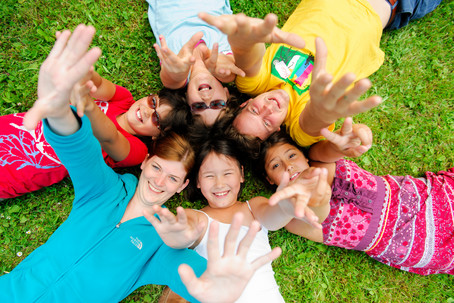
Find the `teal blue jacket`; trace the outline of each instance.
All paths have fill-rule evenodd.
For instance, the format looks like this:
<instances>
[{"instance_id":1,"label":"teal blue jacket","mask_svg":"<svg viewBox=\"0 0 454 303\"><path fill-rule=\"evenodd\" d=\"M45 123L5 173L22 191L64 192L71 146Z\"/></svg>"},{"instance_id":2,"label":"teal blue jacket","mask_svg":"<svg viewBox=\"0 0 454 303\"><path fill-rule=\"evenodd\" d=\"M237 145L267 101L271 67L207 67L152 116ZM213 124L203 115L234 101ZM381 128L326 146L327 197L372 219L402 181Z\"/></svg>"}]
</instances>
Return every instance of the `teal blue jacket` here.
<instances>
[{"instance_id":1,"label":"teal blue jacket","mask_svg":"<svg viewBox=\"0 0 454 303\"><path fill-rule=\"evenodd\" d=\"M52 235L47 242L35 250L10 273L0 277L0 302L118 302L142 285L151 284L169 285L173 290L190 301L196 301L188 293L177 272L179 265L183 263L189 264L199 277L206 268L206 260L195 252L187 249L177 250L166 246L160 238L152 225L143 216L119 224L127 205L133 196L138 182L137 178L130 174L119 175L107 166L102 157L100 144L93 136L89 119L82 117L80 130L69 136L58 136L50 130L46 120L43 124L46 139L52 145L61 161L68 170L74 186L75 197L70 215L67 219Z\"/></svg>"}]
</instances>

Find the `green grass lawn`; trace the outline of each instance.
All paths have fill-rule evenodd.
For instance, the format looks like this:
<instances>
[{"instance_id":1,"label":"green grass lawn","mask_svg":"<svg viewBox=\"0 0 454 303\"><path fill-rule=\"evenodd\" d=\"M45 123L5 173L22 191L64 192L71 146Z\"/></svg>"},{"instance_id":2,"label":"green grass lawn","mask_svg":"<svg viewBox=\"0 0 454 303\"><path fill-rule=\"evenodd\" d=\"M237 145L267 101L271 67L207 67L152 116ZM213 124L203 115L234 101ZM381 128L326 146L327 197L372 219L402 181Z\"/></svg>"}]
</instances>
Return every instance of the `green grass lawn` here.
<instances>
[{"instance_id":1,"label":"green grass lawn","mask_svg":"<svg viewBox=\"0 0 454 303\"><path fill-rule=\"evenodd\" d=\"M381 46L386 55L384 64L371 78L374 86L369 93L381 95L386 101L376 109L356 117L355 121L369 125L374 133L374 145L368 153L355 161L362 167L376 174L411 175L420 176L427 170L443 170L453 166L454 152L454 72L454 2L445 0L433 13L398 31L384 33ZM26 111L36 99L38 69L53 45L55 31L67 28L72 29L79 23L93 24L98 30L93 43L104 51L95 69L103 76L129 89L137 99L161 88L158 59L152 47L155 41L147 20L145 1L120 0L48 1L3 0L0 6L0 115ZM454 279L449 275L420 276L397 270L377 262L359 252L330 247L308 241L283 231L270 233L271 246L281 246L284 254L273 263L278 283L286 302L320 301L325 302L454 302ZM70 179L59 184L18 198L0 202L0 275L10 271L35 249L42 244L70 213L73 191ZM281 26L299 1L260 1L231 0L233 11L263 18L267 12L273 11L279 16ZM132 294L123 302L157 302L162 286L145 286ZM249 173L242 201L257 195L270 195L270 191ZM176 196L167 204L172 208L177 206L192 207L182 196ZM138 173L137 167L123 171Z\"/></svg>"}]
</instances>

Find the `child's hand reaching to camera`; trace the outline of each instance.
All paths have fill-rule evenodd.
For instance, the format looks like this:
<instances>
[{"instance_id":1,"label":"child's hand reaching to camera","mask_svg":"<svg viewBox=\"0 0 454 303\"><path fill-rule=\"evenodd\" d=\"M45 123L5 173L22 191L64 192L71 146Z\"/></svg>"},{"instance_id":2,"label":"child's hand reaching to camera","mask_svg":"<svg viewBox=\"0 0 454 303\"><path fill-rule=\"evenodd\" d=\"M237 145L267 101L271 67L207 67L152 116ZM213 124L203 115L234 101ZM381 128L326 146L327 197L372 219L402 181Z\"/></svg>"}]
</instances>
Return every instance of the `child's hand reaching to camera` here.
<instances>
[{"instance_id":1,"label":"child's hand reaching to camera","mask_svg":"<svg viewBox=\"0 0 454 303\"><path fill-rule=\"evenodd\" d=\"M339 130L335 132L331 132L325 128L321 130L321 134L329 141L332 143L334 149L345 156L350 157L358 157L360 156L369 150L372 144L372 132L370 128L366 125L362 124L353 124L352 117L347 117L344 122L342 126Z\"/></svg>"}]
</instances>

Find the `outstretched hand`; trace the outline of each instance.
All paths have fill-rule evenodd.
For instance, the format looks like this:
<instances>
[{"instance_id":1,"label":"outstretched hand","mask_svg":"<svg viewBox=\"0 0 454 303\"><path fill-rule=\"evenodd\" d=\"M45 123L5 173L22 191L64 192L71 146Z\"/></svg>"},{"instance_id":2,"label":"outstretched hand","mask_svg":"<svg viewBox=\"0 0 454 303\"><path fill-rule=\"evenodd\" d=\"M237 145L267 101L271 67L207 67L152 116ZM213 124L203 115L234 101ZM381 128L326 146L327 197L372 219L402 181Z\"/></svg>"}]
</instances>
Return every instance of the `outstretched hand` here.
<instances>
[{"instance_id":1,"label":"outstretched hand","mask_svg":"<svg viewBox=\"0 0 454 303\"><path fill-rule=\"evenodd\" d=\"M309 206L314 207L320 206L328 200L331 193L327 178L328 180L328 171L324 168L319 168L311 167L303 172L290 186L289 183L289 176L288 172L285 172L277 190L269 199L269 204L274 205L278 204L285 208L287 212L288 212L296 218L304 221L316 228L321 229L318 218Z\"/></svg>"},{"instance_id":2,"label":"outstretched hand","mask_svg":"<svg viewBox=\"0 0 454 303\"><path fill-rule=\"evenodd\" d=\"M276 259L281 253L281 248L275 248L267 254L258 258L251 263L246 260L247 253L260 227L259 223L255 221L252 223L247 234L241 241L236 249L237 238L243 222L243 214L237 213L234 217L230 228L224 242L224 254L221 256L219 249L218 233L220 225L216 222L211 223L209 231L208 242L208 258L207 269L198 279L195 275L193 271L189 266L184 264L180 266L179 273L182 280L191 295L198 300L202 302L233 302L239 297L256 270L262 266Z\"/></svg>"},{"instance_id":3,"label":"outstretched hand","mask_svg":"<svg viewBox=\"0 0 454 303\"><path fill-rule=\"evenodd\" d=\"M235 80L236 74L243 77L246 75L244 71L236 66L234 62L233 56L228 56L222 53L218 54L218 43L215 43L210 53L208 58L203 61L208 71L213 75L220 81L226 83L230 82Z\"/></svg>"},{"instance_id":4,"label":"outstretched hand","mask_svg":"<svg viewBox=\"0 0 454 303\"><path fill-rule=\"evenodd\" d=\"M194 226L189 225L187 216L184 209L181 207L177 207L177 217L167 209L157 205L153 205L153 211L160 216L158 220L153 214L146 210L144 211L144 215L147 219L154 227L163 241L169 246L173 248L189 248L202 234L205 231L206 225L205 221L201 221Z\"/></svg>"},{"instance_id":5,"label":"outstretched hand","mask_svg":"<svg viewBox=\"0 0 454 303\"><path fill-rule=\"evenodd\" d=\"M357 100L371 87L371 83L369 79L362 79L355 82L356 78L354 74L348 73L342 76L337 82L333 83L333 76L327 73L326 68L327 55L328 51L324 41L320 38L315 39L316 53L313 72L312 73L312 82L310 88L310 99L305 108L300 118L300 125L303 131L314 136L319 136L322 128L327 127L335 122L340 118L351 116L367 111L379 105L382 101L381 97L377 96L369 97L361 101ZM348 88L353 84L352 89Z\"/></svg>"},{"instance_id":6,"label":"outstretched hand","mask_svg":"<svg viewBox=\"0 0 454 303\"><path fill-rule=\"evenodd\" d=\"M169 77L176 83L184 83L187 78L192 65L194 64L196 60L193 54L194 49L196 45L200 40L203 36L203 32L197 32L191 37L187 43L185 43L177 55L168 47L164 36L160 35L159 38L161 46L156 43L155 42L154 47L159 58L161 63L161 67L162 71L166 72Z\"/></svg>"},{"instance_id":7,"label":"outstretched hand","mask_svg":"<svg viewBox=\"0 0 454 303\"><path fill-rule=\"evenodd\" d=\"M78 82L74 86L71 92L70 97L70 104L76 107L78 116L81 117L84 115L85 111L91 111L96 105L93 98L89 95L95 93L97 89L96 85L91 80L94 70L92 66L88 73Z\"/></svg>"},{"instance_id":8,"label":"outstretched hand","mask_svg":"<svg viewBox=\"0 0 454 303\"><path fill-rule=\"evenodd\" d=\"M249 17L241 13L240 14L215 16L203 12L199 14L199 18L211 25L216 27L228 36L229 43L234 51L247 51L257 43L284 43L297 48L303 48L305 44L303 39L299 36L295 34L283 31L276 27L277 23L277 16L274 14L269 14L263 19Z\"/></svg>"},{"instance_id":9,"label":"outstretched hand","mask_svg":"<svg viewBox=\"0 0 454 303\"><path fill-rule=\"evenodd\" d=\"M333 144L333 148L337 149L337 152L345 156L350 157L358 157L368 151L372 145L372 132L368 126L363 124L353 124L352 117L347 117L344 122L340 130L335 132L331 132L325 128L321 130L321 134L329 141Z\"/></svg>"},{"instance_id":10,"label":"outstretched hand","mask_svg":"<svg viewBox=\"0 0 454 303\"><path fill-rule=\"evenodd\" d=\"M82 25L77 26L72 35L70 31L66 30L59 35L49 55L41 66L38 81L38 99L24 117L24 126L28 129L34 129L40 120L44 118L62 118L68 111L71 90L76 83L86 75L92 65L97 61L101 54L100 48L93 48L87 52L89 46L96 30L91 26Z\"/></svg>"}]
</instances>

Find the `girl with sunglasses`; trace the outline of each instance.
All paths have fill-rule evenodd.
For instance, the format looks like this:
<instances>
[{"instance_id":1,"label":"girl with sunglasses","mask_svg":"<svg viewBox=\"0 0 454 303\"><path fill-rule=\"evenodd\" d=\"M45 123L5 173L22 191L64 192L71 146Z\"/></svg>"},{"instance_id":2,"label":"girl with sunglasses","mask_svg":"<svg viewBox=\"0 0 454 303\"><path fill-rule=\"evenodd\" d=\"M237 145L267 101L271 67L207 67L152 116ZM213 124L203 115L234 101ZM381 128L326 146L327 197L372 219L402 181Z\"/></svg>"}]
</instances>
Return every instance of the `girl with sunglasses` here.
<instances>
[{"instance_id":1,"label":"girl with sunglasses","mask_svg":"<svg viewBox=\"0 0 454 303\"><path fill-rule=\"evenodd\" d=\"M173 89L186 88L186 97L194 116L200 118L206 126L211 126L225 107L230 97L228 89L222 85L222 82L227 83L235 79L236 74L244 76L243 71L236 67L227 36L215 27L207 24L198 18L198 13L203 10L215 15L232 14L229 1L225 0L208 1L178 0L165 1L153 0L147 0L149 5L148 14L149 22L157 42L154 46L161 63L160 77L164 86Z\"/></svg>"},{"instance_id":2,"label":"girl with sunglasses","mask_svg":"<svg viewBox=\"0 0 454 303\"><path fill-rule=\"evenodd\" d=\"M153 94L135 101L127 89L114 84L92 70L85 80L92 81L98 89L89 96L78 98L77 88L82 89L81 85L76 86L71 97L73 103L78 106L78 113L81 117L84 113L90 119L95 136L102 145L104 161L112 168L136 166L143 161L148 151L146 144L148 136L155 140L163 131L172 129L178 132L185 131L186 126L191 119L191 114L183 96L178 92L163 88L158 94ZM24 112L0 117L1 132L0 137L2 141L0 149L0 199L12 198L59 182L69 174L43 135L41 121L34 130L28 131L23 126Z\"/></svg>"}]
</instances>

